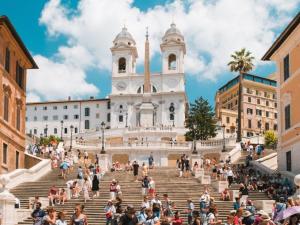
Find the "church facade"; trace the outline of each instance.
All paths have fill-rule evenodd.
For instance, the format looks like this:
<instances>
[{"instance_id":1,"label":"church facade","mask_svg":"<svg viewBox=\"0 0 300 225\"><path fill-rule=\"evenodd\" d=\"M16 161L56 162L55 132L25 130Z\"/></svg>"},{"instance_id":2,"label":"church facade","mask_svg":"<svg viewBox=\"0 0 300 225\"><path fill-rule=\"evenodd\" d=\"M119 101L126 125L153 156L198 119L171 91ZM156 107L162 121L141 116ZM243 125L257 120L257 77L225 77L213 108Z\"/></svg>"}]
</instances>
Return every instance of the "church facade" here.
<instances>
[{"instance_id":1,"label":"church facade","mask_svg":"<svg viewBox=\"0 0 300 225\"><path fill-rule=\"evenodd\" d=\"M113 47L111 48L112 56L112 91L109 97L111 101L111 128L134 127L156 127L163 126L184 127L185 120L186 102L184 66L185 44L183 36L174 23L172 23L170 28L166 32L162 39L161 47L162 59L162 71L158 74L150 74L149 44L148 35L146 35L145 50L144 75L136 74L136 60L138 56L134 39L125 26L119 34L118 34L113 42Z\"/></svg>"}]
</instances>

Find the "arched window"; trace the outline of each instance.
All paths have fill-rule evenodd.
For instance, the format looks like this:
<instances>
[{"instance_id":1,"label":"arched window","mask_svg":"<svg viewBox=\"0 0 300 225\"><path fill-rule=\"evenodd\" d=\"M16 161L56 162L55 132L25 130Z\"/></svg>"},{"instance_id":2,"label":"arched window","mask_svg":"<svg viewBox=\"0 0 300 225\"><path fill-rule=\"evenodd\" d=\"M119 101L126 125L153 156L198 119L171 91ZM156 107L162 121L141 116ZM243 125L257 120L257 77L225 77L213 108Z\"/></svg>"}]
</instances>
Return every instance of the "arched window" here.
<instances>
[{"instance_id":1,"label":"arched window","mask_svg":"<svg viewBox=\"0 0 300 225\"><path fill-rule=\"evenodd\" d=\"M126 59L123 57L119 59L118 64L118 69L119 73L125 73L126 71Z\"/></svg>"},{"instance_id":2,"label":"arched window","mask_svg":"<svg viewBox=\"0 0 300 225\"><path fill-rule=\"evenodd\" d=\"M170 54L168 58L168 69L171 70L176 70L176 55L174 54Z\"/></svg>"},{"instance_id":3,"label":"arched window","mask_svg":"<svg viewBox=\"0 0 300 225\"><path fill-rule=\"evenodd\" d=\"M152 86L152 92L155 93L157 92L157 90L155 86Z\"/></svg>"}]
</instances>

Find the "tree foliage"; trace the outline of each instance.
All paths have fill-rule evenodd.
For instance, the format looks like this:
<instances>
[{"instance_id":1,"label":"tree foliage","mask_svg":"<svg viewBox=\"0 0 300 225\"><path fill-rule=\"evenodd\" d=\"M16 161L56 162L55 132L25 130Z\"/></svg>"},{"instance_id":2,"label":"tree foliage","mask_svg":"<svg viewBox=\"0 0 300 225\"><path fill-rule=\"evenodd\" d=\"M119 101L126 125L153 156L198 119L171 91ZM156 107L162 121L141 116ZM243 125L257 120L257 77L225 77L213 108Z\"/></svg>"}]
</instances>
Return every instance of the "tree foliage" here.
<instances>
[{"instance_id":1,"label":"tree foliage","mask_svg":"<svg viewBox=\"0 0 300 225\"><path fill-rule=\"evenodd\" d=\"M235 51L234 54L231 55L232 61L229 62L228 65L230 69L231 72L239 72L240 74L245 73L246 73L252 70L254 66L253 62L254 58L255 57L251 56L251 52L246 50L247 49L243 48L239 51Z\"/></svg>"},{"instance_id":2,"label":"tree foliage","mask_svg":"<svg viewBox=\"0 0 300 225\"><path fill-rule=\"evenodd\" d=\"M266 131L264 135L265 141L265 145L267 148L271 148L275 149L277 145L278 139L278 138L273 130L270 130Z\"/></svg>"},{"instance_id":3,"label":"tree foliage","mask_svg":"<svg viewBox=\"0 0 300 225\"><path fill-rule=\"evenodd\" d=\"M59 143L61 140L60 138L53 135L48 136L50 137L41 137L40 140L40 145L45 145L45 146L50 144L54 145Z\"/></svg>"},{"instance_id":4,"label":"tree foliage","mask_svg":"<svg viewBox=\"0 0 300 225\"><path fill-rule=\"evenodd\" d=\"M186 126L189 130L186 134L186 136L187 140L193 140L194 138L197 140L207 140L208 138L216 136L216 122L214 119L214 113L213 109L210 105L207 100L201 97L197 99L196 98L195 102L190 104L190 107L188 117L186 121Z\"/></svg>"}]
</instances>

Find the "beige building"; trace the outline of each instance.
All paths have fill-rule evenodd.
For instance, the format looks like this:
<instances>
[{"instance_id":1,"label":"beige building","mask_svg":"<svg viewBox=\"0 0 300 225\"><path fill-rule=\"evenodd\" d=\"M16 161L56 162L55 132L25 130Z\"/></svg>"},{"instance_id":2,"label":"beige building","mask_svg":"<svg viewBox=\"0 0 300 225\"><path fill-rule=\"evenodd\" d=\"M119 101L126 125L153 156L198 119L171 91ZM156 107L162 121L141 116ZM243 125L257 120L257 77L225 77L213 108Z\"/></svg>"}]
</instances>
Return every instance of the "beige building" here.
<instances>
[{"instance_id":1,"label":"beige building","mask_svg":"<svg viewBox=\"0 0 300 225\"><path fill-rule=\"evenodd\" d=\"M11 171L17 168L24 168L25 134L25 114L26 92L26 81L27 69L33 69L38 68L36 64L14 28L7 17L1 15L0 20L0 104L0 174Z\"/></svg>"},{"instance_id":2,"label":"beige building","mask_svg":"<svg viewBox=\"0 0 300 225\"><path fill-rule=\"evenodd\" d=\"M300 12L298 14L281 34L263 57L262 60L271 60L275 62L277 67L276 77L278 84L277 95L279 96L278 101L279 105L278 109L279 115L279 131L278 156L278 168L282 171L291 171L298 174L300 171L300 113L300 24Z\"/></svg>"},{"instance_id":3,"label":"beige building","mask_svg":"<svg viewBox=\"0 0 300 225\"><path fill-rule=\"evenodd\" d=\"M250 74L243 74L242 83L243 88L242 97L242 137L247 137L256 136L263 133L266 130L277 130L277 114L276 91L276 81ZM238 81L239 77L238 76L228 82L217 91L215 98L215 110L217 119L223 125L225 125L226 134L235 134L237 129L238 91Z\"/></svg>"}]
</instances>

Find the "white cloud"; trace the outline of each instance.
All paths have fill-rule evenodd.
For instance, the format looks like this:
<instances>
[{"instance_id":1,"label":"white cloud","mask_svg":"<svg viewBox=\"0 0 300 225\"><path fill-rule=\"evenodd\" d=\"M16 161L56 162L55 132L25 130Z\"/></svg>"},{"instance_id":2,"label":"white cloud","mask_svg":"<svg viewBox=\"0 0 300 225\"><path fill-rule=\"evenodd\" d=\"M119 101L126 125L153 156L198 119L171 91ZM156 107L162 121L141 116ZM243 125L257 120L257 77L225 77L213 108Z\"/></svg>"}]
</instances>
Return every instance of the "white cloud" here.
<instances>
[{"instance_id":1,"label":"white cloud","mask_svg":"<svg viewBox=\"0 0 300 225\"><path fill-rule=\"evenodd\" d=\"M59 62L55 62L40 55L36 55L34 58L39 66L40 70L32 70L28 79L28 95L29 101L36 101L40 99L65 99L69 96L72 96L74 98L78 98L84 96L93 96L98 94L98 88L92 84L90 84L85 81L86 77L85 71L75 65L66 63L66 59L63 64Z\"/></svg>"},{"instance_id":2,"label":"white cloud","mask_svg":"<svg viewBox=\"0 0 300 225\"><path fill-rule=\"evenodd\" d=\"M60 75L59 79L68 80L63 77L68 77L70 72L74 73L72 77L79 76L79 80L85 84L83 88L77 91L68 90L68 95L73 93L78 96L97 92L95 87L85 82L85 73L88 67L95 67L107 70L111 70L111 56L110 49L113 39L120 31L125 21L126 25L136 41L139 55L138 64L143 61L144 51L145 27L149 25L150 35L151 55L161 52L159 46L163 35L173 18L185 37L187 48L187 55L185 65L186 73L194 75L201 79L215 80L220 78L227 69L227 62L231 53L236 50L245 47L251 51L258 60L271 45L275 37L275 30L285 25L290 19L291 12L296 11L299 6L300 0L208 0L169 1L164 5L151 8L146 11L142 11L133 6L133 0L84 0L78 1L77 9L69 9L59 0L51 0L45 5L40 18L40 24L45 25L49 35L54 37L62 35L66 37L68 41L66 45L59 48L56 58L60 59L59 64L56 60L51 61L44 59L39 55L39 59L48 66L56 65ZM38 88L36 83L31 87L38 89L39 95L46 96L47 92ZM48 87L48 92L58 93L65 96L66 90L52 91ZM41 70L38 74L42 74L43 65L38 62ZM48 73L55 74L50 69ZM77 67L75 72L72 67Z\"/></svg>"}]
</instances>

